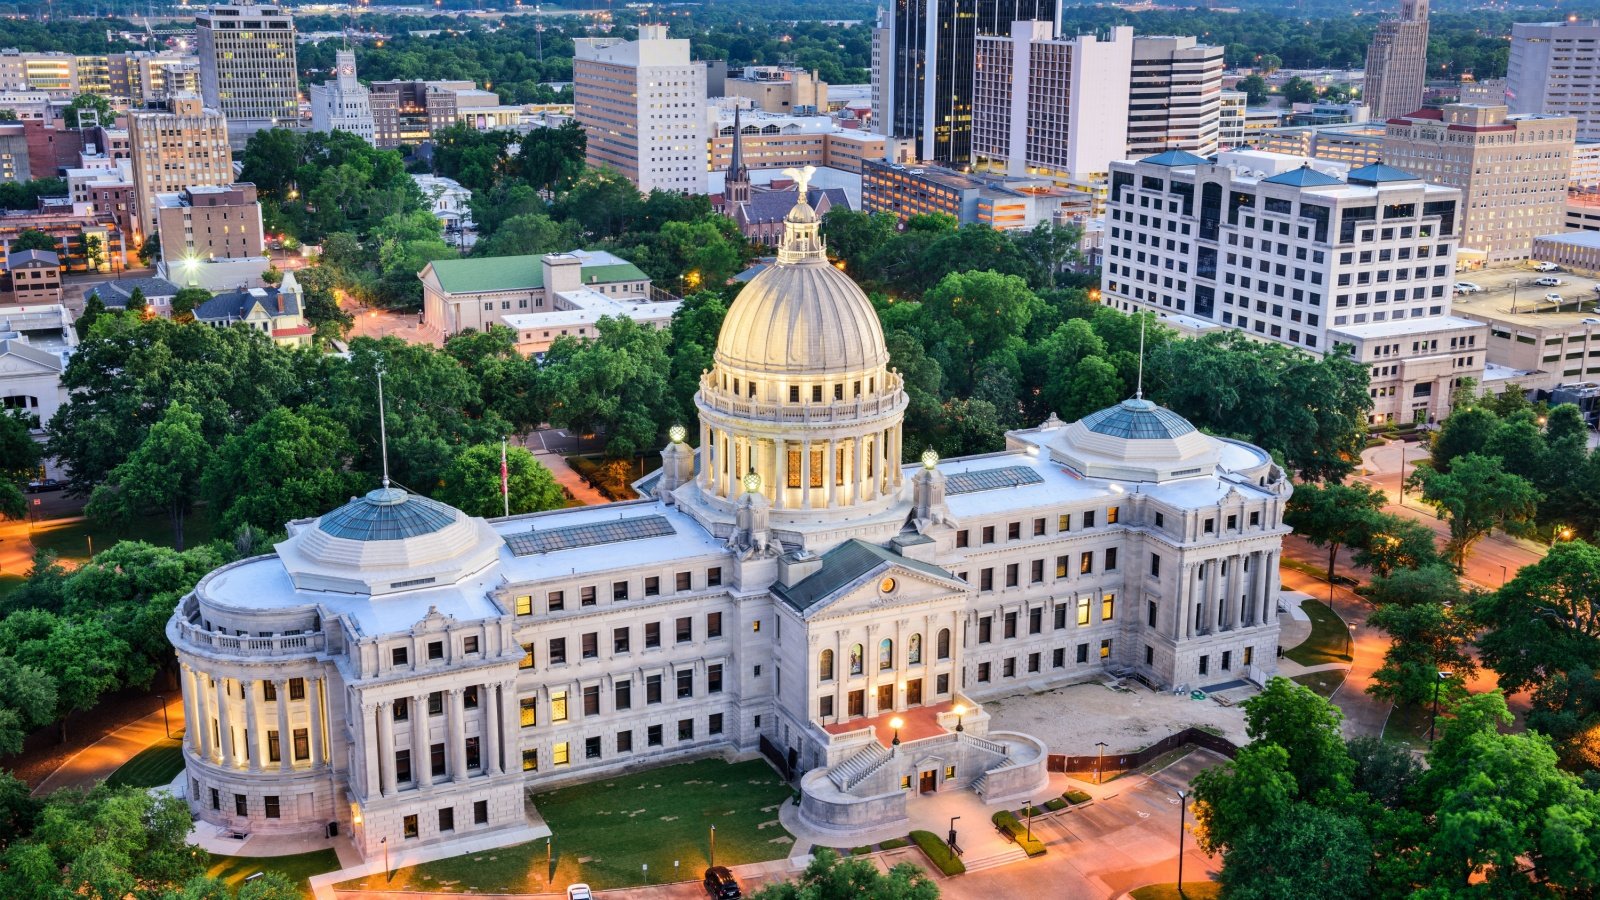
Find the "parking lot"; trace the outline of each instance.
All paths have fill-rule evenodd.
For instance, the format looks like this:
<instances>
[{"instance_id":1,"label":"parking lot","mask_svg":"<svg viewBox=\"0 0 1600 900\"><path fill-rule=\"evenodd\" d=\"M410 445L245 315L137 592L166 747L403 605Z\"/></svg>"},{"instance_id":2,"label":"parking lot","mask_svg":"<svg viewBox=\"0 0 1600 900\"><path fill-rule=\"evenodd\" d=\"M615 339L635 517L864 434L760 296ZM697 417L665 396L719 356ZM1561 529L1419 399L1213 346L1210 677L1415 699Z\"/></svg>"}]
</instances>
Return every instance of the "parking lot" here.
<instances>
[{"instance_id":1,"label":"parking lot","mask_svg":"<svg viewBox=\"0 0 1600 900\"><path fill-rule=\"evenodd\" d=\"M1581 273L1564 269L1551 273L1540 273L1529 266L1494 268L1457 273L1457 281L1474 284L1483 289L1481 293L1457 295L1454 301L1458 312L1474 307L1492 309L1497 312L1522 314L1594 312L1600 295L1600 280L1592 273ZM1553 277L1563 283L1555 286L1544 286L1536 283L1540 278ZM1560 305L1546 298L1550 293L1562 297Z\"/></svg>"}]
</instances>

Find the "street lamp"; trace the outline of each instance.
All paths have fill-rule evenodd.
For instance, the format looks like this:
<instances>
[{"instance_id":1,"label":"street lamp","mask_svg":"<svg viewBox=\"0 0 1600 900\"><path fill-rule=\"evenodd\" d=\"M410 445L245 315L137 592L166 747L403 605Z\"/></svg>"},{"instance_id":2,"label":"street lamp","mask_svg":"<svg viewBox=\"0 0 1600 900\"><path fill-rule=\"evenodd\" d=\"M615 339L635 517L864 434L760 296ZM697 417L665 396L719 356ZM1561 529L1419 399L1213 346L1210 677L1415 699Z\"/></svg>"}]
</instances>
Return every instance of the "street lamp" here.
<instances>
[{"instance_id":1,"label":"street lamp","mask_svg":"<svg viewBox=\"0 0 1600 900\"><path fill-rule=\"evenodd\" d=\"M953 711L958 717L958 722L955 730L958 734L964 731L963 718L966 709L963 704L956 704Z\"/></svg>"},{"instance_id":2,"label":"street lamp","mask_svg":"<svg viewBox=\"0 0 1600 900\"><path fill-rule=\"evenodd\" d=\"M950 818L947 840L948 846L954 850L957 845L957 838L955 824L962 816L957 815Z\"/></svg>"},{"instance_id":3,"label":"street lamp","mask_svg":"<svg viewBox=\"0 0 1600 900\"><path fill-rule=\"evenodd\" d=\"M710 827L709 864L713 868L715 865L715 843L716 827L713 823Z\"/></svg>"},{"instance_id":4,"label":"street lamp","mask_svg":"<svg viewBox=\"0 0 1600 900\"><path fill-rule=\"evenodd\" d=\"M163 716L165 736L170 739L171 737L167 706L165 699L164 694L158 694L158 699L160 702Z\"/></svg>"},{"instance_id":5,"label":"street lamp","mask_svg":"<svg viewBox=\"0 0 1600 900\"><path fill-rule=\"evenodd\" d=\"M898 747L901 742L899 734L899 730L904 724L903 719L897 716L890 720L889 724L894 731L894 735L892 741L892 747Z\"/></svg>"},{"instance_id":6,"label":"street lamp","mask_svg":"<svg viewBox=\"0 0 1600 900\"><path fill-rule=\"evenodd\" d=\"M390 870L386 836L379 841L383 848L384 856L384 868L386 875L386 880L392 879L392 873Z\"/></svg>"},{"instance_id":7,"label":"street lamp","mask_svg":"<svg viewBox=\"0 0 1600 900\"><path fill-rule=\"evenodd\" d=\"M1099 753L1099 757L1096 770L1096 784L1103 784L1103 773L1104 751L1107 746L1106 742L1101 741L1096 743Z\"/></svg>"},{"instance_id":8,"label":"street lamp","mask_svg":"<svg viewBox=\"0 0 1600 900\"><path fill-rule=\"evenodd\" d=\"M1428 739L1430 744L1434 741L1438 708L1439 686L1451 676L1448 671L1440 670L1437 674L1437 679L1434 684L1432 704L1432 713L1430 719L1430 726Z\"/></svg>"},{"instance_id":9,"label":"street lamp","mask_svg":"<svg viewBox=\"0 0 1600 900\"><path fill-rule=\"evenodd\" d=\"M1031 821L1033 817L1035 807L1033 801L1029 800L1027 807L1027 820L1026 839L1030 844L1032 840L1031 833Z\"/></svg>"},{"instance_id":10,"label":"street lamp","mask_svg":"<svg viewBox=\"0 0 1600 900\"><path fill-rule=\"evenodd\" d=\"M1501 585L1503 588L1506 583L1507 579L1507 567L1504 565L1500 565L1502 576Z\"/></svg>"},{"instance_id":11,"label":"street lamp","mask_svg":"<svg viewBox=\"0 0 1600 900\"><path fill-rule=\"evenodd\" d=\"M1355 627L1355 623L1347 623L1346 627L1347 645L1345 656L1346 659L1353 662L1353 635Z\"/></svg>"},{"instance_id":12,"label":"street lamp","mask_svg":"<svg viewBox=\"0 0 1600 900\"><path fill-rule=\"evenodd\" d=\"M1177 881L1179 898L1185 897L1182 878L1183 870L1184 836L1186 825L1186 802L1187 793L1181 789L1176 792L1179 798L1180 814L1180 824L1178 856L1178 870Z\"/></svg>"}]
</instances>

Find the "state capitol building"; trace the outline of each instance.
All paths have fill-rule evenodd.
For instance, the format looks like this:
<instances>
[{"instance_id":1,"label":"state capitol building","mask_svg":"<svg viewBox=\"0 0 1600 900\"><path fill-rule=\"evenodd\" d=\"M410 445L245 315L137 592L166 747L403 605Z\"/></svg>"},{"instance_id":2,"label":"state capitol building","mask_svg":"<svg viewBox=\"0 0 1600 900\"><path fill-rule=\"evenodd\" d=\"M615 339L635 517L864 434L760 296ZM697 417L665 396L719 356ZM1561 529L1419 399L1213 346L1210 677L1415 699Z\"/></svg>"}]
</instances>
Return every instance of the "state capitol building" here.
<instances>
[{"instance_id":1,"label":"state capitol building","mask_svg":"<svg viewBox=\"0 0 1600 900\"><path fill-rule=\"evenodd\" d=\"M482 839L525 840L532 790L692 756L764 754L802 790L798 814L809 827L842 838L899 823L919 793L971 789L990 802L1025 797L1046 781L1044 745L1030 735L989 729L985 698L1117 675L1173 690L1271 676L1278 642L1277 573L1289 479L1259 447L1203 434L1176 414L1137 397L1069 424L1055 419L1008 434L1004 452L944 461L930 453L906 466L901 422L907 399L868 297L825 257L814 212L802 201L789 215L777 262L750 282L732 304L698 394L699 450L675 427L660 470L639 483L641 500L485 521L387 484L318 518L293 522L274 551L211 571L179 605L167 629L182 666L187 798L198 819L239 834L348 830L362 854ZM906 743L890 745L890 717L906 721Z\"/></svg>"}]
</instances>

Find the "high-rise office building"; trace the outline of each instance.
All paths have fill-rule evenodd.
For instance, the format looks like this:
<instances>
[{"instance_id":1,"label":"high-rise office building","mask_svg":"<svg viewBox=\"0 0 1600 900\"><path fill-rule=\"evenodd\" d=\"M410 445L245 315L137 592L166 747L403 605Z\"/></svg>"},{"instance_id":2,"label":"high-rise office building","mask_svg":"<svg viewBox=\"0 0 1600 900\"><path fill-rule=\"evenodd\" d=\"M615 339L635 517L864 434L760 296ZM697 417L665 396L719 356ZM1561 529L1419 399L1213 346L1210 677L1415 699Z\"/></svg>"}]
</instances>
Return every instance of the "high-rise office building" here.
<instances>
[{"instance_id":1,"label":"high-rise office building","mask_svg":"<svg viewBox=\"0 0 1600 900\"><path fill-rule=\"evenodd\" d=\"M236 135L245 137L257 130L274 127L295 127L299 121L299 99L294 21L289 12L276 5L243 3L214 6L196 16L197 53L200 63L201 94L206 105L221 112Z\"/></svg>"},{"instance_id":2,"label":"high-rise office building","mask_svg":"<svg viewBox=\"0 0 1600 900\"><path fill-rule=\"evenodd\" d=\"M636 42L607 38L575 40L574 76L574 116L587 132L586 161L591 165L610 167L627 176L642 192L657 189L694 194L707 193L709 126L706 113L706 70L703 63L691 61L689 40L668 38L666 25L641 25Z\"/></svg>"},{"instance_id":3,"label":"high-rise office building","mask_svg":"<svg viewBox=\"0 0 1600 900\"><path fill-rule=\"evenodd\" d=\"M1568 191L1568 174L1577 124L1573 118L1530 115L1508 116L1505 105L1449 104L1438 110L1423 110L1387 121L1383 147L1384 162L1435 183L1457 188L1463 192L1461 248L1481 252L1489 265L1529 259L1534 237L1562 231Z\"/></svg>"},{"instance_id":4,"label":"high-rise office building","mask_svg":"<svg viewBox=\"0 0 1600 900\"><path fill-rule=\"evenodd\" d=\"M1363 99L1369 107L1373 118L1385 118L1404 115L1414 111L1421 105L1425 80L1428 39L1428 0L1401 0L1400 18L1379 23L1374 32L1366 61Z\"/></svg>"},{"instance_id":5,"label":"high-rise office building","mask_svg":"<svg viewBox=\"0 0 1600 900\"><path fill-rule=\"evenodd\" d=\"M1177 149L1208 157L1218 152L1224 47L1200 44L1194 36L1147 36L1134 39L1127 112L1127 154L1131 159Z\"/></svg>"},{"instance_id":6,"label":"high-rise office building","mask_svg":"<svg viewBox=\"0 0 1600 900\"><path fill-rule=\"evenodd\" d=\"M972 149L972 109L978 36L1010 36L1013 22L1057 20L1057 0L898 0L880 15L873 37L873 128L888 136L911 141L920 159L960 164L970 161Z\"/></svg>"},{"instance_id":7,"label":"high-rise office building","mask_svg":"<svg viewBox=\"0 0 1600 900\"><path fill-rule=\"evenodd\" d=\"M229 145L227 120L215 110L204 107L200 98L193 95L180 95L172 99L166 111L137 112L130 115L129 132L139 222L145 234L151 234L158 226L155 195L181 192L187 188L230 185L235 181Z\"/></svg>"},{"instance_id":8,"label":"high-rise office building","mask_svg":"<svg viewBox=\"0 0 1600 900\"><path fill-rule=\"evenodd\" d=\"M343 50L336 53L336 78L332 81L312 85L309 90L313 129L319 131L347 131L355 134L370 144L376 144L375 124L369 90L358 82L353 51Z\"/></svg>"},{"instance_id":9,"label":"high-rise office building","mask_svg":"<svg viewBox=\"0 0 1600 900\"><path fill-rule=\"evenodd\" d=\"M1511 114L1540 114L1570 116L1577 120L1579 140L1600 140L1600 67L1600 20L1513 24L1505 96Z\"/></svg>"}]
</instances>

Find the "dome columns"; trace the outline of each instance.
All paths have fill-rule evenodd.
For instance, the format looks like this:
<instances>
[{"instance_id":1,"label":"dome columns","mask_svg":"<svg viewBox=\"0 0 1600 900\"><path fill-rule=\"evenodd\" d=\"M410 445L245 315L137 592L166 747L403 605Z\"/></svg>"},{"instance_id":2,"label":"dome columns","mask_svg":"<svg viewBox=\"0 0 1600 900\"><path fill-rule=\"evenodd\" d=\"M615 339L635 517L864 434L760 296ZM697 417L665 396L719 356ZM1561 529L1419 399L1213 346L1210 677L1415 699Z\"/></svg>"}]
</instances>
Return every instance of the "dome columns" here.
<instances>
[{"instance_id":1,"label":"dome columns","mask_svg":"<svg viewBox=\"0 0 1600 900\"><path fill-rule=\"evenodd\" d=\"M711 448L700 473L702 493L729 502L736 501L743 490L739 479L752 470L761 477L763 493L775 512L842 509L896 494L902 485L899 457L903 430L898 418L887 420L871 430L852 429L840 434L753 433L746 422L740 429L702 417L702 448Z\"/></svg>"}]
</instances>

